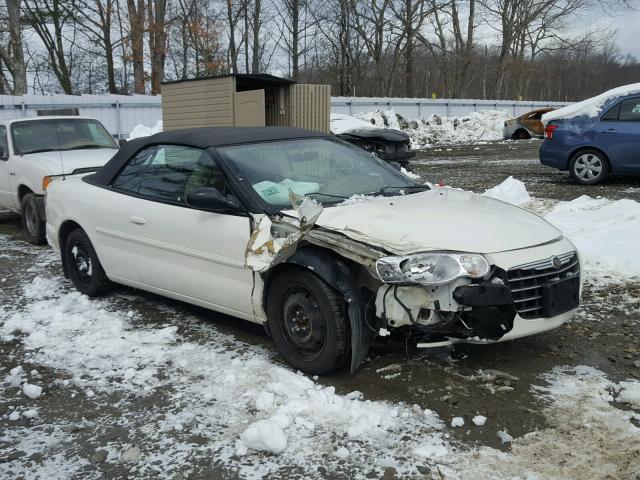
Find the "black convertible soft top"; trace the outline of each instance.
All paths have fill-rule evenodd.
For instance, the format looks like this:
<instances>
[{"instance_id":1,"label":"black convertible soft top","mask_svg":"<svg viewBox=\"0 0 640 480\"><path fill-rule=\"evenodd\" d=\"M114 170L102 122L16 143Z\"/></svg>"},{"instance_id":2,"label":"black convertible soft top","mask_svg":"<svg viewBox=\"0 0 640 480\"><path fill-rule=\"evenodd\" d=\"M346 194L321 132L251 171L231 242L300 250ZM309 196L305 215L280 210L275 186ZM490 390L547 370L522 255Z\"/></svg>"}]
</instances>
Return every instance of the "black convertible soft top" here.
<instances>
[{"instance_id":1,"label":"black convertible soft top","mask_svg":"<svg viewBox=\"0 0 640 480\"><path fill-rule=\"evenodd\" d=\"M102 185L107 185L128 160L138 151L145 147L154 145L171 144L189 146L204 149L215 147L261 142L305 138L328 137L331 135L320 132L297 128L287 127L204 127L187 129L174 130L132 140L128 142L95 174L85 178L91 183Z\"/></svg>"}]
</instances>

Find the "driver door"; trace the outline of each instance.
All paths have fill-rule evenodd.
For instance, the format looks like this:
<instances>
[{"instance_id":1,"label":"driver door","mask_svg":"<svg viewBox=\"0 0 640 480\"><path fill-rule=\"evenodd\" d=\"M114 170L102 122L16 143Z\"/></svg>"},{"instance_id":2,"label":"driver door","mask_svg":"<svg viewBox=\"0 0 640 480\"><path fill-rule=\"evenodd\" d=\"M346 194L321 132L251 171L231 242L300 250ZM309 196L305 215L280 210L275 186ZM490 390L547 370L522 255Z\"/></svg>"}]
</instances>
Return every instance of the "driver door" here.
<instances>
[{"instance_id":1,"label":"driver door","mask_svg":"<svg viewBox=\"0 0 640 480\"><path fill-rule=\"evenodd\" d=\"M188 147L172 145L161 145L136 154L112 183L112 195L117 196L116 202L110 202L110 208L119 210L118 220L99 229L114 242L110 252L125 251L129 260L125 262L117 256L109 256L107 269L132 283L140 284L192 303L202 304L226 313L247 317L253 315L252 299L253 273L245 264L245 253L251 234L248 216L209 212L191 208L185 201L191 190L206 187L216 187L224 193L226 189L226 182L221 171L206 151Z\"/></svg>"}]
</instances>

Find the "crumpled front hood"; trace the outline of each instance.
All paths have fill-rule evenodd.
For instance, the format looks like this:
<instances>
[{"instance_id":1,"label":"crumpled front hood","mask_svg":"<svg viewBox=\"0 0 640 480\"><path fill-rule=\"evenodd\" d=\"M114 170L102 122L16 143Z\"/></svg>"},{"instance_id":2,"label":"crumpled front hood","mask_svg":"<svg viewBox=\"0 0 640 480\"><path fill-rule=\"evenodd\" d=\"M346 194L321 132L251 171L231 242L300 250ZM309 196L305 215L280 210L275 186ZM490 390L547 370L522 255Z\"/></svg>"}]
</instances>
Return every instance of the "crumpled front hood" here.
<instances>
[{"instance_id":1,"label":"crumpled front hood","mask_svg":"<svg viewBox=\"0 0 640 480\"><path fill-rule=\"evenodd\" d=\"M103 148L98 149L72 150L44 152L40 153L27 154L22 157L22 161L30 162L37 166L48 169L52 175L71 174L75 169L85 168L102 167L118 151L117 149Z\"/></svg>"},{"instance_id":2,"label":"crumpled front hood","mask_svg":"<svg viewBox=\"0 0 640 480\"><path fill-rule=\"evenodd\" d=\"M395 254L402 255L431 250L446 250L482 253L492 253L525 248L549 242L561 237L561 232L549 223L537 216L510 204L480 195L448 188L438 187L428 191L404 196L371 198L359 203L326 208L316 222L316 226L341 233L353 239L374 246L379 246Z\"/></svg>"}]
</instances>

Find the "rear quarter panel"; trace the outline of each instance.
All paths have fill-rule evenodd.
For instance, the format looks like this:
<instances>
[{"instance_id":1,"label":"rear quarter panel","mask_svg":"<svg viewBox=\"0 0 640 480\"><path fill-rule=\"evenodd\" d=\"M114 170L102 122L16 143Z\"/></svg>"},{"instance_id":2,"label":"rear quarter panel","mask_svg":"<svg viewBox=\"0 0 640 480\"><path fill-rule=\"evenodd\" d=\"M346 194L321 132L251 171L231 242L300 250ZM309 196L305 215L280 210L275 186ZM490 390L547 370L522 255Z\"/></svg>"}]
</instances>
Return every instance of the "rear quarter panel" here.
<instances>
[{"instance_id":1,"label":"rear quarter panel","mask_svg":"<svg viewBox=\"0 0 640 480\"><path fill-rule=\"evenodd\" d=\"M81 226L91 238L90 230L91 206L89 202L91 198L90 189L98 188L82 181L82 177L67 177L55 180L48 186L45 199L46 217L46 232L48 242L56 251L60 251L62 247L59 243L59 236L60 228L64 222L70 220L75 222Z\"/></svg>"},{"instance_id":2,"label":"rear quarter panel","mask_svg":"<svg viewBox=\"0 0 640 480\"><path fill-rule=\"evenodd\" d=\"M553 139L545 139L540 149L540 159L543 164L564 170L568 170L570 161L574 153L578 150L584 148L595 148L601 150L609 157L609 153L600 143L597 136L599 122L599 118L581 116L569 119L559 119L550 122L559 126L553 133Z\"/></svg>"}]
</instances>

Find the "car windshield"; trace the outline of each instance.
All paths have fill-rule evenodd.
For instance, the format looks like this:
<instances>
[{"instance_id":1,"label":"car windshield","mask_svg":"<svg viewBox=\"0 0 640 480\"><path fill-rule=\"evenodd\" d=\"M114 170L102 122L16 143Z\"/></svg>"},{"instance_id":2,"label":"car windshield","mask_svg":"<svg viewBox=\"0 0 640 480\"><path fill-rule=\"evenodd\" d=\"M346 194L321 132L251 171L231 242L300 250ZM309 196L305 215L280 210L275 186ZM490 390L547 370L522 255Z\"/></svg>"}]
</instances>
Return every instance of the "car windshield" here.
<instances>
[{"instance_id":1,"label":"car windshield","mask_svg":"<svg viewBox=\"0 0 640 480\"><path fill-rule=\"evenodd\" d=\"M289 191L311 197L324 204L338 203L357 194L397 194L404 190L425 189L429 187L418 185L383 161L359 148L328 138L312 138L249 144L220 148L219 152L228 159L237 175L248 180L257 194L266 202L275 206L290 208Z\"/></svg>"},{"instance_id":2,"label":"car windshield","mask_svg":"<svg viewBox=\"0 0 640 480\"><path fill-rule=\"evenodd\" d=\"M87 119L57 119L21 121L12 124L11 128L14 145L17 154L21 155L40 152L82 149L109 148L118 148L112 137L98 121Z\"/></svg>"}]
</instances>

